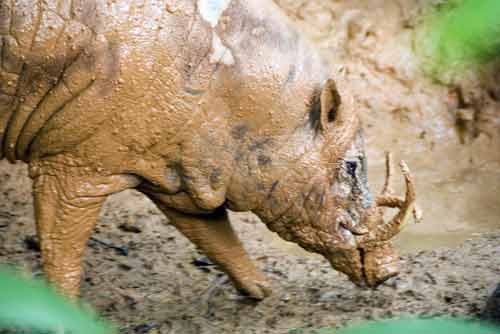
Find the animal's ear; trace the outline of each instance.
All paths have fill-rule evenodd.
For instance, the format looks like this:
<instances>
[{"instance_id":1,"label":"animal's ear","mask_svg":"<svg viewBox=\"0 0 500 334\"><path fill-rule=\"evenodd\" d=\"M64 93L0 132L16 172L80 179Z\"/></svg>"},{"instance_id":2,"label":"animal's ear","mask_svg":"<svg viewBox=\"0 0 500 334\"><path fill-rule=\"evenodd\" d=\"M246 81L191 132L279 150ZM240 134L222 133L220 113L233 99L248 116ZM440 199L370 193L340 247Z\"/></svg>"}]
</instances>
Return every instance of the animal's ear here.
<instances>
[{"instance_id":1,"label":"animal's ear","mask_svg":"<svg viewBox=\"0 0 500 334\"><path fill-rule=\"evenodd\" d=\"M328 129L329 123L333 122L337 119L338 115L338 110L340 106L341 102L341 98L335 83L333 79L328 79L323 86L320 98L321 103L320 124L322 130L325 131Z\"/></svg>"}]
</instances>

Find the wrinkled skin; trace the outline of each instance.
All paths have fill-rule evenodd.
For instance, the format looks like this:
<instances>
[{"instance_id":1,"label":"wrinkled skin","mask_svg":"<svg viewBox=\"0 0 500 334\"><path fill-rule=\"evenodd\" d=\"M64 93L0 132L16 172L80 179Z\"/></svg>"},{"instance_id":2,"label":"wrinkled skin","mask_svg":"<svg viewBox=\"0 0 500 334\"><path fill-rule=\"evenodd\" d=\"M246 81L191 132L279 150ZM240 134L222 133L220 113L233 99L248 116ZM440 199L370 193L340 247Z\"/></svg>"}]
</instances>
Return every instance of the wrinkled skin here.
<instances>
[{"instance_id":1,"label":"wrinkled skin","mask_svg":"<svg viewBox=\"0 0 500 334\"><path fill-rule=\"evenodd\" d=\"M35 210L45 272L50 281L69 296L77 296L79 288L83 252L106 196L126 189L135 188L150 197L180 231L216 262L231 278L238 289L259 300L270 293L269 283L250 261L227 219L226 209L255 212L271 230L311 251L323 254L336 269L347 274L355 284L374 286L396 273L397 257L389 243L415 205L413 186L408 170L403 165L408 187L406 200L393 196L388 185L380 197L373 199L367 187L366 166L361 129L354 102L344 93L337 90L326 63L271 1L216 0L148 1L61 0L57 1L14 0L0 2L1 67L0 72L0 157L28 162L34 184ZM401 211L388 224L382 221L382 206L398 207Z\"/></svg>"}]
</instances>

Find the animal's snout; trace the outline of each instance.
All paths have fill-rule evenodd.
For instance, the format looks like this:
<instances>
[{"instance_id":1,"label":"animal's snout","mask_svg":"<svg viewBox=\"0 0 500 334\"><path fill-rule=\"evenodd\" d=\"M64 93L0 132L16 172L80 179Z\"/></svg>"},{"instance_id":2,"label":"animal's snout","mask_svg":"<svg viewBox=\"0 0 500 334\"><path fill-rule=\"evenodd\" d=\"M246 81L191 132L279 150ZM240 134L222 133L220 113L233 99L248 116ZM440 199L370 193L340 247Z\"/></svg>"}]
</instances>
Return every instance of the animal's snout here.
<instances>
[{"instance_id":1,"label":"animal's snout","mask_svg":"<svg viewBox=\"0 0 500 334\"><path fill-rule=\"evenodd\" d=\"M362 252L362 258L364 275L366 285L370 287L376 287L392 277L398 275L399 271L399 257L390 243L383 243L371 249L364 249Z\"/></svg>"}]
</instances>

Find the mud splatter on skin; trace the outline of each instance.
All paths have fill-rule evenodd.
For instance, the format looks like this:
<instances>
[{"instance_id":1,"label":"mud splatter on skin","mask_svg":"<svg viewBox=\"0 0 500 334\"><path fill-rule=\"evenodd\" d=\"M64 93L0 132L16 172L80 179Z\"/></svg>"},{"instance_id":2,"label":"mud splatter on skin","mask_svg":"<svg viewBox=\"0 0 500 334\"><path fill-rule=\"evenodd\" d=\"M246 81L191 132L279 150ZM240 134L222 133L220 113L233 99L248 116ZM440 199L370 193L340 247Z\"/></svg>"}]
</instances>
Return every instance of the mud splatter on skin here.
<instances>
[{"instance_id":1,"label":"mud splatter on skin","mask_svg":"<svg viewBox=\"0 0 500 334\"><path fill-rule=\"evenodd\" d=\"M231 133L233 138L237 140L239 140L243 139L248 131L248 127L245 125L241 125L234 127Z\"/></svg>"},{"instance_id":2,"label":"mud splatter on skin","mask_svg":"<svg viewBox=\"0 0 500 334\"><path fill-rule=\"evenodd\" d=\"M212 52L210 56L210 63L221 63L227 65L234 65L235 61L231 51L225 46L223 44L218 35L214 32L212 36Z\"/></svg>"},{"instance_id":3,"label":"mud splatter on skin","mask_svg":"<svg viewBox=\"0 0 500 334\"><path fill-rule=\"evenodd\" d=\"M198 9L201 16L214 28L216 27L223 12L228 7L232 0L198 0Z\"/></svg>"},{"instance_id":4,"label":"mud splatter on skin","mask_svg":"<svg viewBox=\"0 0 500 334\"><path fill-rule=\"evenodd\" d=\"M400 53L405 43L393 39L409 32L408 14L417 13L422 1L400 1L401 13L396 3L382 0L338 1L310 0L278 0L321 45L329 59L336 59L341 54L346 54L348 84L338 87L351 87L365 105L361 110L366 128L372 187L383 183L383 151L389 147L402 150L399 155L411 160L421 194L420 201L425 201L430 219L423 224L407 226L397 242L408 255L403 256L401 275L375 290L358 289L342 275L333 271L325 260L305 252L294 244L281 241L252 215L246 213L232 214L230 218L246 248L258 266L274 281L272 296L257 305L243 301L218 269L210 267L210 272L203 272L190 264L194 258L203 257L190 242L177 232L147 198L132 190L112 196L106 204L97 227L98 238L131 248L127 258L94 244L87 249L82 294L107 318L123 326L123 333L135 333L148 325L157 325L160 332L211 334L215 333L254 332L281 334L293 328L302 328L308 334L321 327L340 326L352 321L402 316L409 314L479 316L489 295L498 282L500 234L476 236L479 228L498 229L498 156L500 144L480 139L473 145L460 145L452 130L453 120L449 124L448 89L432 85L421 79L398 82L408 63ZM35 233L31 203L31 185L23 164L11 165L3 160L0 164L0 225L10 225L0 229L0 262L17 264L39 273L39 254L23 247L23 237ZM352 34L344 45L341 34L342 17L354 8L360 14L346 26ZM144 227L142 234L118 232L117 227L125 222ZM490 125L497 132L498 107L493 103ZM451 137L434 136L433 127L437 125ZM180 16L185 10L179 1L170 1L176 6L175 14ZM359 65L360 58L381 67L377 69ZM245 138L252 138L254 123L250 124ZM457 222L467 224L465 230L456 232ZM395 107L409 107L409 112L393 111ZM457 248L471 233L474 239ZM426 144L433 143L433 152L425 149ZM420 252L421 247L440 249ZM423 139L416 137L424 129L426 133ZM414 106L418 101L429 108ZM442 151L442 143L451 149ZM359 80L360 71L367 76ZM333 70L341 78L336 65ZM411 120L401 119L401 113ZM296 76L301 79L301 68ZM445 162L443 157L454 157Z\"/></svg>"},{"instance_id":5,"label":"mud splatter on skin","mask_svg":"<svg viewBox=\"0 0 500 334\"><path fill-rule=\"evenodd\" d=\"M55 50L35 38L36 55L30 47L17 50L17 57L23 61L21 78L27 85L18 87L17 94L25 98L23 106L7 124L6 152L10 160L22 159L28 162L33 184L35 211L45 271L49 280L70 297L78 296L84 251L106 197L127 189L138 189L150 198L170 219L172 224L216 262L231 278L236 288L258 300L270 294L269 284L248 257L230 224L224 209L229 202L234 210L255 212L280 236L326 257L335 269L345 273L358 285L376 285L394 274L393 255L389 240L397 231L414 202L413 184L406 169L409 197L396 203L401 210L386 226L382 223L380 206L363 207L363 196L369 196L355 187L343 197L330 190L333 182L360 184L367 171L360 169L343 179L334 177L346 168L346 154L351 151L361 154L360 125L355 106L349 98L340 102L339 93L327 65L316 50L301 36L282 12L269 0L241 1L178 1L173 15L165 15L164 1L149 1L140 6L125 0L112 1L97 0L90 2L73 1L67 27L80 28L62 30ZM19 33L30 32L30 37L50 28L31 22L27 11L15 11L14 20L30 29L18 29ZM53 85L48 85L51 59L65 65ZM43 10L66 18L56 0L43 2ZM312 129L307 122L312 111L318 114L318 128ZM15 8L29 8L33 0L14 0ZM319 105L313 111L306 101L317 92ZM45 84L46 90L40 94L25 88ZM264 21L255 19L263 9L266 13ZM358 238L364 224L371 229ZM0 16L2 27L7 19ZM15 150L18 136L20 149ZM225 24L219 24L223 15Z\"/></svg>"}]
</instances>

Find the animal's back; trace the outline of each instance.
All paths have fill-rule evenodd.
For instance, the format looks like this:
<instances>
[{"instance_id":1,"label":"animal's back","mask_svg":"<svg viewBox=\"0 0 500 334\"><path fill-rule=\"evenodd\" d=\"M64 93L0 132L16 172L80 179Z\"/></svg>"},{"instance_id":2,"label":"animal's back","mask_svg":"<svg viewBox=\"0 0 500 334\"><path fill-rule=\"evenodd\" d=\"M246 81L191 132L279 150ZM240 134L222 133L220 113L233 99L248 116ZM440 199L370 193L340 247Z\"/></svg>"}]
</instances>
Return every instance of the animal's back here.
<instances>
[{"instance_id":1,"label":"animal's back","mask_svg":"<svg viewBox=\"0 0 500 334\"><path fill-rule=\"evenodd\" d=\"M181 42L187 33L194 8L194 1L177 1L174 8L165 1L151 1L141 4L125 0L111 2L98 0L56 0L50 1L14 0L0 2L0 42L1 54L0 79L0 158L5 157L12 161L33 159L43 155L54 154L70 149L92 136L107 124L135 118L134 111L149 109L137 104L144 100L145 91L152 86L155 78L162 85L167 96L176 75L172 68L176 55L183 51Z\"/></svg>"},{"instance_id":2,"label":"animal's back","mask_svg":"<svg viewBox=\"0 0 500 334\"><path fill-rule=\"evenodd\" d=\"M61 0L55 1L14 0L0 2L0 32L2 51L2 61L0 73L0 158L5 156L10 160L29 160L74 150L87 144L89 148L85 154L87 160L100 160L113 154L113 165L124 169L122 156L144 158L148 154L153 155L148 160L157 160L170 152L170 148L196 130L189 121L196 119L199 127L203 116L198 101L206 95L216 76L228 109L258 131L273 133L287 128L279 123L302 122L304 103L313 87L324 80L319 59L291 26L286 18L271 1L209 0L157 0L147 1ZM287 117L271 112L288 100L296 100L287 111ZM88 151L98 154L90 157Z\"/></svg>"},{"instance_id":3,"label":"animal's back","mask_svg":"<svg viewBox=\"0 0 500 334\"><path fill-rule=\"evenodd\" d=\"M67 1L47 1L18 0L14 1L1 1L0 6L0 31L2 42L2 58L0 94L3 102L0 112L0 156L5 155L12 161L19 159L26 159L28 147L41 129L49 119L75 96L83 92L90 87L95 75L95 62L91 54L84 54L90 45L96 42L96 36L88 19L92 17L88 10L77 11L78 4Z\"/></svg>"}]
</instances>

